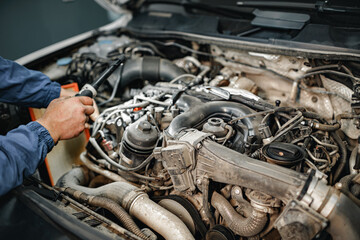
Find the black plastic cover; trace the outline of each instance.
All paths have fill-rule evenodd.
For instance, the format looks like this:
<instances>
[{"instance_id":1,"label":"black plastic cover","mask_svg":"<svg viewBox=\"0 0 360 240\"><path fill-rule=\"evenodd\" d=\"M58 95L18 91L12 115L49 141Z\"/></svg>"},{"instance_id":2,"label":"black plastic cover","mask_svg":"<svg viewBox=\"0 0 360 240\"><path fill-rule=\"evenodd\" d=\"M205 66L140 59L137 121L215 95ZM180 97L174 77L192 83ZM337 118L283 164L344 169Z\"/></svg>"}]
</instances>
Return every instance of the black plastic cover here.
<instances>
[{"instance_id":1,"label":"black plastic cover","mask_svg":"<svg viewBox=\"0 0 360 240\"><path fill-rule=\"evenodd\" d=\"M288 12L270 11L264 11L257 9L255 9L253 13L256 17L252 20L251 24L255 26L266 27L276 28L283 29L290 29L299 30L303 28L305 24L306 23L310 20L310 16L308 14L292 13Z\"/></svg>"}]
</instances>

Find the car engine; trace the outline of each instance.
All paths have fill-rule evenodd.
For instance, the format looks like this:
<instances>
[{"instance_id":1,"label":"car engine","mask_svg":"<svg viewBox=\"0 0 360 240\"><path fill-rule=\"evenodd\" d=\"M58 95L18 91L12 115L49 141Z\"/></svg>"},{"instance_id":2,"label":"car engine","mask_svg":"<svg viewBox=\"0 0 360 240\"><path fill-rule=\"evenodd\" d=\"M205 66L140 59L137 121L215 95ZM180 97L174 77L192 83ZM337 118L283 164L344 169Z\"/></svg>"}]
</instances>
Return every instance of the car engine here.
<instances>
[{"instance_id":1,"label":"car engine","mask_svg":"<svg viewBox=\"0 0 360 240\"><path fill-rule=\"evenodd\" d=\"M107 67L120 56L126 56L126 60L107 80L100 88L95 99L101 114L91 125L89 142L80 157L82 163L63 175L57 182L54 188L90 208L103 208L110 212L100 219L114 221L107 227L127 239L314 239L358 239L360 232L358 222L360 211L360 150L358 142L360 127L355 88L359 79L359 62L340 61L252 52L209 43L170 39L137 39L124 34L110 34L78 47L52 64L42 66L41 70L53 80L64 84L75 82L81 87L96 80Z\"/></svg>"}]
</instances>

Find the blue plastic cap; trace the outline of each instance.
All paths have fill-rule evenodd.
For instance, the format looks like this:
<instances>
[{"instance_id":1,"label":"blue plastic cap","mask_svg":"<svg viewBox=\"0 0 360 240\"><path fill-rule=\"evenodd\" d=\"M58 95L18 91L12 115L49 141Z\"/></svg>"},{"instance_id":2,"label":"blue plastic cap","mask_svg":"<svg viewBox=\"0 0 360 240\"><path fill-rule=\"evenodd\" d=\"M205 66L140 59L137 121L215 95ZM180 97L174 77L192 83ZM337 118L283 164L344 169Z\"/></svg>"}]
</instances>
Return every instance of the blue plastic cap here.
<instances>
[{"instance_id":1,"label":"blue plastic cap","mask_svg":"<svg viewBox=\"0 0 360 240\"><path fill-rule=\"evenodd\" d=\"M72 62L72 58L70 57L67 57L63 58L57 60L57 65L60 66L64 66L68 65Z\"/></svg>"}]
</instances>

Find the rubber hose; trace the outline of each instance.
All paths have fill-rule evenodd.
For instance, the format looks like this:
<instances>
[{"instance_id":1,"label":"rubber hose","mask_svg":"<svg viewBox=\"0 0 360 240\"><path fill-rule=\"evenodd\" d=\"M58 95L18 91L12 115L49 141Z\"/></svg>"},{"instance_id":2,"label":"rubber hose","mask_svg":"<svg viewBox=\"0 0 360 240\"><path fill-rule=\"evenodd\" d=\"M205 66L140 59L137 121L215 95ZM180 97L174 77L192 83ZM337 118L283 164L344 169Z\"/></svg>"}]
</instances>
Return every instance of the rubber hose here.
<instances>
[{"instance_id":1,"label":"rubber hose","mask_svg":"<svg viewBox=\"0 0 360 240\"><path fill-rule=\"evenodd\" d=\"M91 188L94 188L104 185L108 184L113 182L113 181L109 179L102 175L98 175L92 179L89 184L90 189Z\"/></svg>"},{"instance_id":2,"label":"rubber hose","mask_svg":"<svg viewBox=\"0 0 360 240\"><path fill-rule=\"evenodd\" d=\"M334 125L324 124L318 123L314 123L314 125L312 127L317 130L328 131L330 132L338 130L341 127L339 123L335 123Z\"/></svg>"},{"instance_id":3,"label":"rubber hose","mask_svg":"<svg viewBox=\"0 0 360 240\"><path fill-rule=\"evenodd\" d=\"M351 186L350 191L355 197L359 199L360 197L360 185L358 184L353 184L355 185Z\"/></svg>"},{"instance_id":4,"label":"rubber hose","mask_svg":"<svg viewBox=\"0 0 360 240\"><path fill-rule=\"evenodd\" d=\"M341 178L339 182L342 184L343 188L350 192L352 194L357 198L359 198L360 196L360 185L356 184L352 185L352 181L357 174L350 174L352 175L343 176L345 177Z\"/></svg>"},{"instance_id":5,"label":"rubber hose","mask_svg":"<svg viewBox=\"0 0 360 240\"><path fill-rule=\"evenodd\" d=\"M240 103L252 108L256 109L260 111L263 111L276 108L275 106L268 103L262 100L258 100L252 99L239 95L231 95L231 99L229 100Z\"/></svg>"},{"instance_id":6,"label":"rubber hose","mask_svg":"<svg viewBox=\"0 0 360 240\"><path fill-rule=\"evenodd\" d=\"M177 66L170 61L169 60L157 57L140 57L142 58L131 59L127 60L124 64L123 69L121 75L120 89L125 86L129 85L131 83L136 80L147 80L151 82L162 81L169 82L175 78L181 75L187 73L183 69Z\"/></svg>"},{"instance_id":7,"label":"rubber hose","mask_svg":"<svg viewBox=\"0 0 360 240\"><path fill-rule=\"evenodd\" d=\"M187 111L192 108L200 104L204 104L203 103L199 98L192 96L183 94L177 101L176 104L179 108L185 111Z\"/></svg>"},{"instance_id":8,"label":"rubber hose","mask_svg":"<svg viewBox=\"0 0 360 240\"><path fill-rule=\"evenodd\" d=\"M244 116L250 114L254 112L253 110L239 103L229 102L216 101L202 104L195 106L191 109L184 113L177 116L170 124L168 128L167 133L170 137L174 138L183 130L194 127L195 125L200 123L213 115L220 114L226 114L233 117L239 117ZM255 135L255 126L257 126L257 121L262 121L257 117L249 117L241 120L248 129L250 135Z\"/></svg>"},{"instance_id":9,"label":"rubber hose","mask_svg":"<svg viewBox=\"0 0 360 240\"><path fill-rule=\"evenodd\" d=\"M267 217L266 213L260 212L253 208L251 215L247 218L245 218L239 214L225 198L221 194L214 192L211 200L212 206L218 210L220 214L224 219L229 228L235 233L240 236L249 237L254 236L258 234L262 231L265 226L267 222Z\"/></svg>"},{"instance_id":10,"label":"rubber hose","mask_svg":"<svg viewBox=\"0 0 360 240\"><path fill-rule=\"evenodd\" d=\"M128 213L118 204L114 201L110 199L103 197L96 196L92 196L80 191L70 188L65 188L64 192L65 192L71 195L77 199L86 203L93 206L100 207L106 209L112 213L119 219L121 223L125 228L141 238L146 239L148 238L140 229L136 224Z\"/></svg>"},{"instance_id":11,"label":"rubber hose","mask_svg":"<svg viewBox=\"0 0 360 240\"><path fill-rule=\"evenodd\" d=\"M87 194L97 196L108 198L119 204L133 216L160 234L167 240L188 240L195 239L184 223L176 216L164 208L149 199L148 195L136 187L127 182L115 182L96 188L90 188L82 186L88 181L85 172L80 168L74 168L62 176L59 180L56 185L62 187L69 187Z\"/></svg>"},{"instance_id":12,"label":"rubber hose","mask_svg":"<svg viewBox=\"0 0 360 240\"><path fill-rule=\"evenodd\" d=\"M345 145L342 140L336 132L331 132L331 135L336 143L337 143L341 152L341 155L339 159L339 163L337 168L334 174L333 182L335 183L337 181L344 169L347 161L347 150Z\"/></svg>"},{"instance_id":13,"label":"rubber hose","mask_svg":"<svg viewBox=\"0 0 360 240\"><path fill-rule=\"evenodd\" d=\"M352 180L356 175L357 174L350 174L352 175L347 175L340 179L340 181L339 181L342 185L342 187L349 191L350 191L350 187Z\"/></svg>"}]
</instances>

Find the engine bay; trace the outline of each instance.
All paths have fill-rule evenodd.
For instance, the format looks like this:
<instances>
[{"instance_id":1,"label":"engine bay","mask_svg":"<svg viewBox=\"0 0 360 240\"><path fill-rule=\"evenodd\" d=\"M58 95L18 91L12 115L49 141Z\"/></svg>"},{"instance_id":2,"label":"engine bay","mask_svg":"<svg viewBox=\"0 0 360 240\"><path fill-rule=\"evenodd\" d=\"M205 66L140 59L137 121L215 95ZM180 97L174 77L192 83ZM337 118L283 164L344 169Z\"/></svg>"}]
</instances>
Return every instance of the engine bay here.
<instances>
[{"instance_id":1,"label":"engine bay","mask_svg":"<svg viewBox=\"0 0 360 240\"><path fill-rule=\"evenodd\" d=\"M95 99L100 113L99 117L91 124L89 141L84 152L80 156L81 164L63 175L57 182L54 188L90 208L101 207L111 213L105 216L130 232L121 232L118 228L108 227L126 239L325 239L335 239L357 239L360 231L356 223L359 215L360 182L359 171L360 167L358 138L360 134L359 111L354 101L358 96L355 90L359 77L359 62L318 59L253 52L216 45L175 39L137 39L124 34L109 34L75 49L67 55L40 65L38 69L62 85L75 82L81 87L96 80L106 68L121 55L126 55L126 60L99 89Z\"/></svg>"}]
</instances>

